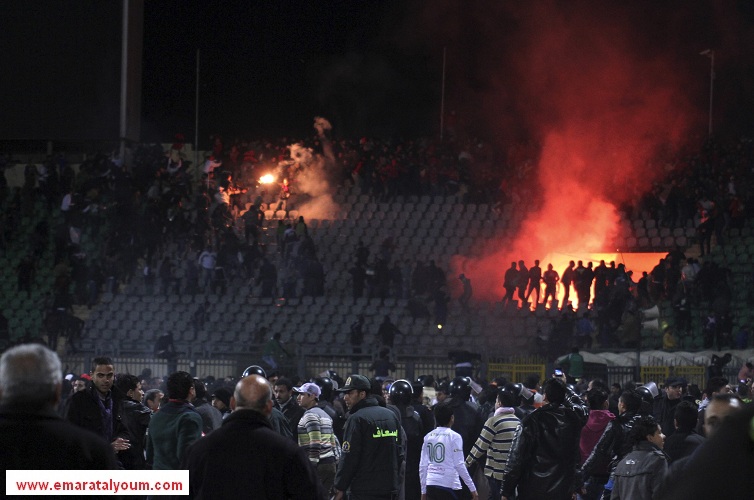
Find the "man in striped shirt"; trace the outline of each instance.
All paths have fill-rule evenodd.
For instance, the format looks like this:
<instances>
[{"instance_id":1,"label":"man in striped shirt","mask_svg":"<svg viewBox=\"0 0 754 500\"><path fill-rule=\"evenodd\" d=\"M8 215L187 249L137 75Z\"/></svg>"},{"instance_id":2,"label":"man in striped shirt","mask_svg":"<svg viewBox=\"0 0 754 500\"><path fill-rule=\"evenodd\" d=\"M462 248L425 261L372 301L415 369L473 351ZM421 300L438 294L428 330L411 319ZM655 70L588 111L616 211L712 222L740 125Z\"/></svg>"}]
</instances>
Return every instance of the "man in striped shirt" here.
<instances>
[{"instance_id":1,"label":"man in striped shirt","mask_svg":"<svg viewBox=\"0 0 754 500\"><path fill-rule=\"evenodd\" d=\"M334 481L337 465L337 460L339 453L339 447L333 431L333 423L331 417L323 410L316 405L321 393L320 387L313 383L306 383L299 387L294 387L293 391L297 394L297 403L306 410L298 423L297 430L298 444L308 451L309 460L315 468L322 484L329 497Z\"/></svg>"},{"instance_id":2,"label":"man in striped shirt","mask_svg":"<svg viewBox=\"0 0 754 500\"><path fill-rule=\"evenodd\" d=\"M466 459L466 463L469 467L486 456L486 461L484 467L484 474L487 478L489 486L489 499L499 500L501 496L501 488L503 476L510 448L516 431L520 424L520 420L515 416L514 409L516 402L516 397L512 392L502 389L498 391L494 414L485 423L481 433Z\"/></svg>"}]
</instances>

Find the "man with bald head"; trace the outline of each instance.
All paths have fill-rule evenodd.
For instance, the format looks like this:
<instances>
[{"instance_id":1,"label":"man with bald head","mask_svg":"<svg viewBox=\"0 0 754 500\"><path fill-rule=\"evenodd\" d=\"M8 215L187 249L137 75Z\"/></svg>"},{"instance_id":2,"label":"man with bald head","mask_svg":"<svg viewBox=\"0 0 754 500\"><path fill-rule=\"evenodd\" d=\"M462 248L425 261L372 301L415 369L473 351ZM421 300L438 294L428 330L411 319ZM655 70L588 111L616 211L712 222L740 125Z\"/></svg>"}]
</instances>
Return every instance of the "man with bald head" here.
<instances>
[{"instance_id":1,"label":"man with bald head","mask_svg":"<svg viewBox=\"0 0 754 500\"><path fill-rule=\"evenodd\" d=\"M258 375L249 375L238 382L230 402L232 413L223 422L221 427L197 442L189 449L181 468L189 470L190 486L190 496L198 498L234 498L240 495L249 498L293 498L305 500L323 500L325 495L316 473L303 449L274 431L269 420L273 407L273 388L266 379Z\"/></svg>"},{"instance_id":2,"label":"man with bald head","mask_svg":"<svg viewBox=\"0 0 754 500\"><path fill-rule=\"evenodd\" d=\"M0 450L0 465L6 470L48 469L55 470L80 469L116 469L115 452L104 439L61 418L55 411L61 398L62 384L62 374L61 363L56 353L41 344L26 344L14 347L5 352L0 359ZM0 493L6 493L4 484L0 488Z\"/></svg>"}]
</instances>

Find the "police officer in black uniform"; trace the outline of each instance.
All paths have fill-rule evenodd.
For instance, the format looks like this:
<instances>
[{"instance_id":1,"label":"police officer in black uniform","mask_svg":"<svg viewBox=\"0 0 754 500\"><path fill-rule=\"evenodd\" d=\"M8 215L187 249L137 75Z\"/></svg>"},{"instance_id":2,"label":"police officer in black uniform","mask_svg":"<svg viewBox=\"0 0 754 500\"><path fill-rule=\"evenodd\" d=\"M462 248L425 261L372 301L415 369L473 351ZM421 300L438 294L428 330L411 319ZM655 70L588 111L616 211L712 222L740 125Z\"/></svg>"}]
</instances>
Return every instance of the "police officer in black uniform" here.
<instances>
[{"instance_id":1,"label":"police officer in black uniform","mask_svg":"<svg viewBox=\"0 0 754 500\"><path fill-rule=\"evenodd\" d=\"M369 379L361 375L352 375L338 391L344 393L344 399L350 413L345 425L341 456L335 478L335 500L342 500L347 490L350 500L369 499L380 499L391 500L396 498L400 489L400 469L403 458L400 425L397 417L391 410L379 406L374 396L370 394L371 386Z\"/></svg>"},{"instance_id":2,"label":"police officer in black uniform","mask_svg":"<svg viewBox=\"0 0 754 500\"><path fill-rule=\"evenodd\" d=\"M401 424L406 434L406 457L404 487L404 499L421 498L421 489L419 471L419 464L421 456L421 451L425 434L422 420L413 403L413 386L406 380L401 379L392 384L389 391L389 402L397 407L401 418Z\"/></svg>"},{"instance_id":3,"label":"police officer in black uniform","mask_svg":"<svg viewBox=\"0 0 754 500\"><path fill-rule=\"evenodd\" d=\"M468 456L476 440L479 436L483 428L485 420L478 404L470 401L471 391L471 379L468 377L456 377L449 383L449 405L453 410L454 422L451 429L460 434L463 441L463 446L464 456ZM471 494L467 487L463 483L461 497L463 499L471 499Z\"/></svg>"}]
</instances>

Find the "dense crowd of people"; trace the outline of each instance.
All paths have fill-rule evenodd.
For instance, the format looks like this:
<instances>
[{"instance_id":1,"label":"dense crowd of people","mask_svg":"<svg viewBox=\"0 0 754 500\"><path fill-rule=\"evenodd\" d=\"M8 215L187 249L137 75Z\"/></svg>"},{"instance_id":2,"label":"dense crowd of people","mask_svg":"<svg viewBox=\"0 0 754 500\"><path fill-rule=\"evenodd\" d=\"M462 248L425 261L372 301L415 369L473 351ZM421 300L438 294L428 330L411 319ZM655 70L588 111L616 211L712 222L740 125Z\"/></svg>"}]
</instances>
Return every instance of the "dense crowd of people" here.
<instances>
[{"instance_id":1,"label":"dense crowd of people","mask_svg":"<svg viewBox=\"0 0 754 500\"><path fill-rule=\"evenodd\" d=\"M58 355L41 344L25 344L8 349L0 359L0 440L5 451L0 461L7 469L189 470L189 480L183 489L193 498L228 498L243 495L264 498L336 499L351 498L425 500L490 498L673 499L708 494L731 499L748 498L753 490L750 428L754 418L752 399L753 364L742 365L736 385L711 371L703 392L680 376L667 378L660 388L655 382L608 386L604 380L579 377L577 362L541 381L537 374L520 381L474 379L461 366L453 379L436 380L429 374L414 380L378 380L354 373L344 380L331 371L305 381L285 373L268 374L258 365L249 366L238 379L200 380L183 371L172 372L163 380L117 372L112 358L96 357L88 374L65 376ZM718 481L721 470L727 472L726 481ZM71 472L71 482L81 479Z\"/></svg>"},{"instance_id":2,"label":"dense crowd of people","mask_svg":"<svg viewBox=\"0 0 754 500\"><path fill-rule=\"evenodd\" d=\"M76 172L62 154L25 167L23 186L12 190L0 185L4 210L0 215L0 244L4 249L19 235L22 220L37 215L35 227L28 235L27 251L15 268L19 292L28 294L34 286L49 292L44 311L70 317L73 303L93 307L103 291L115 292L133 282L143 284L148 293L226 293L231 282L272 299L326 295L327 272L307 228L305 214L278 222L273 253L260 236L266 211L280 209L288 216L307 195L301 175L314 164L333 192L357 192L385 202L402 195L454 196L463 201L498 205L526 199L538 203L530 188L535 184L536 145L497 148L478 139L440 142L429 140L332 139L328 131L321 131L292 145L290 139L225 141L214 135L212 149L201 165L190 165L180 133L166 152L160 145L136 147L128 163L100 154L85 160ZM538 263L528 269L522 260L506 277L504 302L526 301L543 293L546 303L560 286L567 294L559 306L567 311L561 327L576 321L568 309L568 295L572 288L581 301L591 304L591 319L598 334L591 338L602 346L631 346L637 341L638 310L661 301L670 301L675 313L669 348L692 329L692 313L702 318L706 347L737 347L731 308L734 293L728 270L708 259L685 258L684 249L676 248L646 276L638 277L620 266L587 265L560 270L540 270ZM744 138L731 146L711 141L667 166L665 175L650 193L637 194L635 204L621 207L629 217L651 217L667 228L695 224L702 255L709 254L713 234L717 245L725 247L729 228L740 228L750 214L752 143ZM395 242L390 237L360 244L351 262L344 264L352 279L352 297L402 298L409 301L409 313L414 317L431 317L442 325L449 314L450 289L447 273L432 262L414 262L395 254ZM36 284L39 267L53 267L52 283ZM464 312L472 297L471 282L463 278ZM259 178L272 171L278 181L264 185ZM4 155L3 168L11 161Z\"/></svg>"}]
</instances>

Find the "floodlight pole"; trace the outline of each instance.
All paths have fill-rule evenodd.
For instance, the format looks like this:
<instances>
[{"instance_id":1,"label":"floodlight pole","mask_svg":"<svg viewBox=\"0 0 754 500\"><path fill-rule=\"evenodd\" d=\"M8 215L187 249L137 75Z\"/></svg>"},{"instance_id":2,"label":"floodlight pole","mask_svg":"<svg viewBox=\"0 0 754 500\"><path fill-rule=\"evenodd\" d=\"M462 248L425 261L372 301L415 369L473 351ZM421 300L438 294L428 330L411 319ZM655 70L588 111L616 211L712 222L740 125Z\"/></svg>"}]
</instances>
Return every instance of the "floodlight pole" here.
<instances>
[{"instance_id":1,"label":"floodlight pole","mask_svg":"<svg viewBox=\"0 0 754 500\"><path fill-rule=\"evenodd\" d=\"M200 86L200 49L197 47L196 56L196 78L195 101L195 127L194 150L194 154L195 158L194 167L198 172L199 166L198 140L199 132L199 108ZM209 186L209 179L208 184Z\"/></svg>"},{"instance_id":2,"label":"floodlight pole","mask_svg":"<svg viewBox=\"0 0 754 500\"><path fill-rule=\"evenodd\" d=\"M714 58L715 54L713 49L708 49L701 52L700 51L700 55L706 56L710 58L710 76L709 99L709 115L708 134L711 139L713 132L713 95L715 74L714 71Z\"/></svg>"},{"instance_id":3,"label":"floodlight pole","mask_svg":"<svg viewBox=\"0 0 754 500\"><path fill-rule=\"evenodd\" d=\"M440 128L440 141L442 142L444 134L444 118L445 96L445 90L446 68L446 56L447 48L443 46L443 64L442 68L441 91Z\"/></svg>"}]
</instances>

